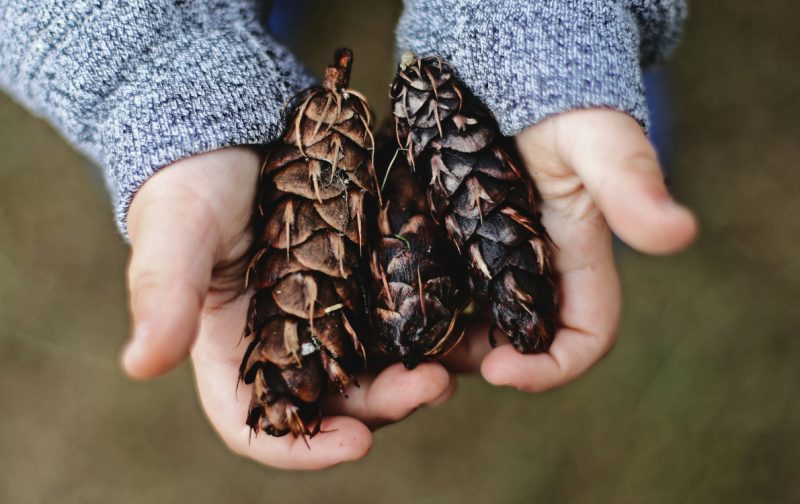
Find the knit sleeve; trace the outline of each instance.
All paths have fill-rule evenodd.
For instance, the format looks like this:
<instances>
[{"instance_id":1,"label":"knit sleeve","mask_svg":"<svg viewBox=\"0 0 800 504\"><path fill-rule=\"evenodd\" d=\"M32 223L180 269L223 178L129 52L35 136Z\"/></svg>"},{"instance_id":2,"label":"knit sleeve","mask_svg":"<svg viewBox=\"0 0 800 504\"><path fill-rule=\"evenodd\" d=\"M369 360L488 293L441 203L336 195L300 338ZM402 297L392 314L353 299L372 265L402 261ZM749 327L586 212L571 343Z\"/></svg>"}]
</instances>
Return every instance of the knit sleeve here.
<instances>
[{"instance_id":1,"label":"knit sleeve","mask_svg":"<svg viewBox=\"0 0 800 504\"><path fill-rule=\"evenodd\" d=\"M49 121L78 149L104 168L119 224L124 234L126 213L134 193L159 168L190 155L227 146L267 142L279 136L282 106L311 79L299 63L260 27L252 0L189 2L178 0L129 0L122 2L67 0L0 1L0 86L31 110Z\"/></svg>"},{"instance_id":2,"label":"knit sleeve","mask_svg":"<svg viewBox=\"0 0 800 504\"><path fill-rule=\"evenodd\" d=\"M647 110L641 72L643 66L661 60L676 43L686 11L686 0L493 0L405 0L405 9L398 26L398 48L422 55L438 55L452 62L462 78L477 96L493 111L504 134L511 135L551 115L573 109L593 107L607 107L627 112L646 128Z\"/></svg>"}]
</instances>

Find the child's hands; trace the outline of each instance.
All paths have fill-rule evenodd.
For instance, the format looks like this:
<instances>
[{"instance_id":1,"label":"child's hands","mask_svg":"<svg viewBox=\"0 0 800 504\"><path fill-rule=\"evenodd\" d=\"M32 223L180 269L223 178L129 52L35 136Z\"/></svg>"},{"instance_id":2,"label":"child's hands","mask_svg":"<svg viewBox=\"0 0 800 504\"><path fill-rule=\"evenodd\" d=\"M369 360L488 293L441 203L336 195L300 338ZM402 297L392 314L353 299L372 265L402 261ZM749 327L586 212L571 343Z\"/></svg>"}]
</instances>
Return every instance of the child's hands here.
<instances>
[{"instance_id":1,"label":"child's hands","mask_svg":"<svg viewBox=\"0 0 800 504\"><path fill-rule=\"evenodd\" d=\"M443 403L455 391L455 381L439 363L427 363L407 372L400 364L389 367L376 376L359 376L360 387L349 390L349 399L333 398L325 409L343 416L326 417L321 428L328 432L311 439L309 450L302 439L262 435L251 438L245 419L250 396L249 386L237 386L238 368L245 348L241 341L250 293L242 291L245 257L252 239L249 225L260 162L257 152L248 148L230 148L192 157L164 168L146 182L135 197L128 213L128 228L132 244L129 281L135 335L124 352L123 363L128 373L135 378L152 378L179 365L191 351L199 396L210 421L232 451L266 464L283 468L316 469L365 456L373 440L369 429L404 418L419 406Z\"/></svg>"},{"instance_id":2,"label":"child's hands","mask_svg":"<svg viewBox=\"0 0 800 504\"><path fill-rule=\"evenodd\" d=\"M242 291L243 259L250 245L249 222L259 166L258 154L246 148L233 148L196 156L163 169L145 184L135 198L128 214L128 226L133 248L129 277L135 336L124 354L124 367L133 376L146 379L168 371L183 361L191 348L199 394L208 417L225 442L235 452L272 466L307 469L320 468L363 457L372 443L369 429L401 419L421 405L439 405L454 393L455 381L439 363L426 363L409 372L397 363L373 377L360 376L361 388L349 390L350 399L333 398L326 407L342 416L325 418L323 429L331 432L313 438L310 451L300 439L259 436L251 441L244 420L250 392L243 385L234 393L243 348L237 344L241 338L249 296ZM520 152L543 197L543 221L558 248L555 256L560 278L562 327L548 354L520 355L509 344L490 349L485 327L477 327L445 360L448 366L459 371L479 370L490 383L538 392L566 383L583 373L610 349L616 336L621 299L611 246L610 226L618 236L638 250L654 254L672 253L690 244L698 227L692 214L669 199L653 149L635 121L623 113L606 110L584 110L560 114L527 129L516 138Z\"/></svg>"},{"instance_id":3,"label":"child's hands","mask_svg":"<svg viewBox=\"0 0 800 504\"><path fill-rule=\"evenodd\" d=\"M654 150L636 122L624 113L599 109L567 112L550 118L525 130L516 137L518 148L543 197L543 222L556 245L556 265L560 276L561 328L548 353L535 355L518 354L508 343L492 350L488 345L485 327L477 328L446 360L451 368L466 371L479 369L487 381L532 392L542 391L568 382L583 373L609 351L615 341L621 302L619 284L613 257L610 228L626 243L645 253L665 254L677 251L691 243L697 231L696 219L688 210L676 204L668 195Z\"/></svg>"}]
</instances>

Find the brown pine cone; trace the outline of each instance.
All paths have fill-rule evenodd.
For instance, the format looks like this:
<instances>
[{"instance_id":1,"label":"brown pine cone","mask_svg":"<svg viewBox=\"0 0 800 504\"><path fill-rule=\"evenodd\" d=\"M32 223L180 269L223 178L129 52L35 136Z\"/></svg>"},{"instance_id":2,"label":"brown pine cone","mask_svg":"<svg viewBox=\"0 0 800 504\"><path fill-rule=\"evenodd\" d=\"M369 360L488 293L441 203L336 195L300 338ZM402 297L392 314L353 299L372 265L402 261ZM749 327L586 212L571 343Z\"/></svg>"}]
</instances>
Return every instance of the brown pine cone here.
<instances>
[{"instance_id":1,"label":"brown pine cone","mask_svg":"<svg viewBox=\"0 0 800 504\"><path fill-rule=\"evenodd\" d=\"M532 182L524 178L508 151L501 146L503 139L496 124L485 107L459 81L450 65L437 58L419 58L407 52L404 56L391 90L398 142L407 150L408 161L428 186L428 197L435 219L443 223L449 237L469 264L472 292L478 306L486 314L493 317L499 327L506 333L517 350L524 353L546 351L553 339L557 325L557 297L555 277L551 262L551 242L539 219L536 196Z\"/></svg>"},{"instance_id":2,"label":"brown pine cone","mask_svg":"<svg viewBox=\"0 0 800 504\"><path fill-rule=\"evenodd\" d=\"M287 130L282 139L273 145L261 173L256 216L255 252L248 271L248 284L255 289L248 314L246 337L252 337L240 369L240 379L254 384L247 424L256 432L263 431L276 436L288 434L313 436L318 431L320 415L319 400L329 388L342 392L365 365L365 352L361 340L366 322L365 300L358 277L366 231L364 207L365 198L377 192L372 160L373 140L370 131L371 115L366 100L359 94L347 88L352 57L350 50L340 49L335 55L335 64L327 69L323 85L306 90L297 97Z\"/></svg>"},{"instance_id":3,"label":"brown pine cone","mask_svg":"<svg viewBox=\"0 0 800 504\"><path fill-rule=\"evenodd\" d=\"M463 335L463 329L459 323L459 316L466 304L468 295L463 263L438 224L431 218L424 191L418 184L403 156L398 156L398 150L392 134L382 139L376 159L377 172L382 183L383 208L379 209L370 265L372 276L372 320L377 342L384 354L401 360L409 370L419 363L442 356L457 343Z\"/></svg>"}]
</instances>

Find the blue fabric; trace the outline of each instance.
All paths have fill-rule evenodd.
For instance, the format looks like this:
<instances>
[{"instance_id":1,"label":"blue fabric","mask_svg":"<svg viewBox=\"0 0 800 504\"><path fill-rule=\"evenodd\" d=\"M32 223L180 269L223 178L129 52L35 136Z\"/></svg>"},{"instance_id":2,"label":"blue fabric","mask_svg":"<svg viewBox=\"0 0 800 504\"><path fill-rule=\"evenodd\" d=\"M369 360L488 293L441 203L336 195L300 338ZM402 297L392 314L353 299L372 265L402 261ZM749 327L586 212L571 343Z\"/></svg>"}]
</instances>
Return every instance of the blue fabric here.
<instances>
[{"instance_id":1,"label":"blue fabric","mask_svg":"<svg viewBox=\"0 0 800 504\"><path fill-rule=\"evenodd\" d=\"M668 74L662 69L655 69L644 72L644 78L649 114L649 137L657 152L663 169L667 174L672 161L673 141L673 110L670 99Z\"/></svg>"}]
</instances>

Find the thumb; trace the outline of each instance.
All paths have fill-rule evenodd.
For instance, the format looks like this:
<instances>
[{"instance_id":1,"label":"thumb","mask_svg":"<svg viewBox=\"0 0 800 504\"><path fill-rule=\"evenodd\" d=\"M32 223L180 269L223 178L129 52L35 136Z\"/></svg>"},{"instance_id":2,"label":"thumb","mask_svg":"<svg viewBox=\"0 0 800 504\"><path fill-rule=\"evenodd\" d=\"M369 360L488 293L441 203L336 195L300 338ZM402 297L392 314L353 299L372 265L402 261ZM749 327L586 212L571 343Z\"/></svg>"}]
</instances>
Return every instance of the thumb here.
<instances>
[{"instance_id":1,"label":"thumb","mask_svg":"<svg viewBox=\"0 0 800 504\"><path fill-rule=\"evenodd\" d=\"M123 352L122 363L129 376L142 379L155 377L176 367L187 357L198 330L201 309L209 286L219 234L214 226L210 212L198 202L202 200L182 186L170 183L170 169L166 169L153 176L139 191L129 211L128 224L132 247L128 276L133 324L133 336Z\"/></svg>"},{"instance_id":2,"label":"thumb","mask_svg":"<svg viewBox=\"0 0 800 504\"><path fill-rule=\"evenodd\" d=\"M697 221L689 210L675 202L668 194L655 152L639 125L629 116L617 111L587 111L580 115L580 123L573 130L576 134L570 142L566 160L582 180L586 188L603 214L612 230L624 241L640 251L653 254L664 254L677 251L689 245L697 234Z\"/></svg>"}]
</instances>

